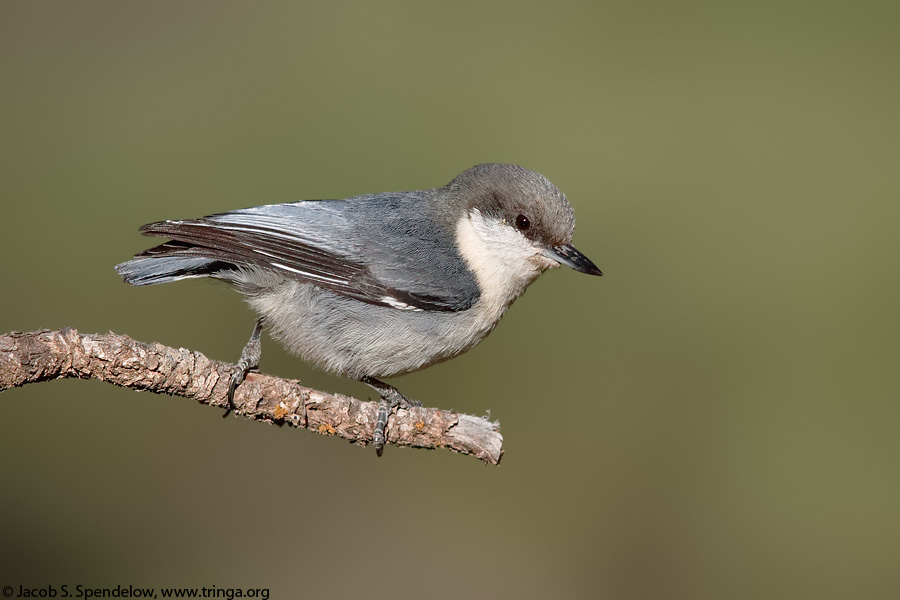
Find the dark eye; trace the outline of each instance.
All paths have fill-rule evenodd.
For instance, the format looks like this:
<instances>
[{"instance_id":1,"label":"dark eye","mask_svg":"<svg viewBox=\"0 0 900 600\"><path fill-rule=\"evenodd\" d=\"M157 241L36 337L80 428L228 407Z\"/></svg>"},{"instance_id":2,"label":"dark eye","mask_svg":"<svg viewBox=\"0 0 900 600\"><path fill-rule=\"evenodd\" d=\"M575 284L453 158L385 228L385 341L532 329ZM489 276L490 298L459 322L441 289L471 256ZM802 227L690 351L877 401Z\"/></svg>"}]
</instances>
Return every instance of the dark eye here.
<instances>
[{"instance_id":1,"label":"dark eye","mask_svg":"<svg viewBox=\"0 0 900 600\"><path fill-rule=\"evenodd\" d=\"M527 231L530 227L530 220L524 215L520 214L516 217L515 224L516 228L521 231Z\"/></svg>"}]
</instances>

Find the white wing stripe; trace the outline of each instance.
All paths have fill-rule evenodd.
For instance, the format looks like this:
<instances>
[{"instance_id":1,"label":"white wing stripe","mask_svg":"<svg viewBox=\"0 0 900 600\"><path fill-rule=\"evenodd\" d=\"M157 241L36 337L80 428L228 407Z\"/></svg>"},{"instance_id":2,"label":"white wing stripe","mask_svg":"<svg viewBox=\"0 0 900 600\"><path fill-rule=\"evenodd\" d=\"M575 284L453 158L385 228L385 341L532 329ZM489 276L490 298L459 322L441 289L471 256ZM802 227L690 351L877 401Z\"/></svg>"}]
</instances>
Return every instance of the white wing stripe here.
<instances>
[{"instance_id":1,"label":"white wing stripe","mask_svg":"<svg viewBox=\"0 0 900 600\"><path fill-rule=\"evenodd\" d=\"M304 277L337 284L346 285L349 280L343 279L331 278L316 274L314 274L274 262L269 262L272 266L299 274Z\"/></svg>"}]
</instances>

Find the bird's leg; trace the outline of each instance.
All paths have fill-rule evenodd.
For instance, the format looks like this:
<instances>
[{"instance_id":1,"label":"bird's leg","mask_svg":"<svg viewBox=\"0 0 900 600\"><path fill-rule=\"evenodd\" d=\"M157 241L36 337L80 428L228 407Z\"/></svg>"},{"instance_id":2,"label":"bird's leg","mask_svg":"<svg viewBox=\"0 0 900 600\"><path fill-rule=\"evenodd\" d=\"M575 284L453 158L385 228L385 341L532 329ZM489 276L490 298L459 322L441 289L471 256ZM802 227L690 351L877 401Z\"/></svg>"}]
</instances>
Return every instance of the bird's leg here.
<instances>
[{"instance_id":1,"label":"bird's leg","mask_svg":"<svg viewBox=\"0 0 900 600\"><path fill-rule=\"evenodd\" d=\"M235 409L234 400L234 394L236 389L244 380L248 372L257 368L261 357L261 344L260 339L263 323L261 316L257 321L252 334L249 340L243 349L235 371L231 375L227 396L228 406L223 417L227 417L230 412Z\"/></svg>"},{"instance_id":2,"label":"bird's leg","mask_svg":"<svg viewBox=\"0 0 900 600\"><path fill-rule=\"evenodd\" d=\"M385 439L385 431L390 413L396 407L407 409L413 406L421 406L420 402L408 399L395 388L373 377L365 376L359 380L374 388L380 395L377 417L373 435L373 443L378 457L382 456Z\"/></svg>"}]
</instances>

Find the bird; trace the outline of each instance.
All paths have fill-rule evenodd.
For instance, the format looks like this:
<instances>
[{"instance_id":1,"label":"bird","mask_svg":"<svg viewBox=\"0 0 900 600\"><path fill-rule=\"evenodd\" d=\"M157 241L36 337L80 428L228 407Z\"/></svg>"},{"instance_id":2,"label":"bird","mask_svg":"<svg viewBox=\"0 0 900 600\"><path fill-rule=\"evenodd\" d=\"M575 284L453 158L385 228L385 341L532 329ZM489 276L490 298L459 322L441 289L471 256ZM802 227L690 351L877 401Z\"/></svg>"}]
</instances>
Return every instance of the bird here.
<instances>
[{"instance_id":1,"label":"bird","mask_svg":"<svg viewBox=\"0 0 900 600\"><path fill-rule=\"evenodd\" d=\"M517 165L491 163L468 168L443 187L423 190L366 194L338 200L310 200L253 207L193 219L160 221L140 226L141 234L169 239L114 267L130 285L143 286L194 278L210 278L230 284L259 316L229 383L228 402L232 408L235 389L260 362L262 328L287 349L317 368L366 383L381 396L372 442L378 456L382 456L387 423L393 408L420 405L381 380L416 371L462 354L487 337L510 306L543 271L564 265L584 274L601 276L600 269L572 245L575 222L574 211L563 193L544 176Z\"/></svg>"}]
</instances>

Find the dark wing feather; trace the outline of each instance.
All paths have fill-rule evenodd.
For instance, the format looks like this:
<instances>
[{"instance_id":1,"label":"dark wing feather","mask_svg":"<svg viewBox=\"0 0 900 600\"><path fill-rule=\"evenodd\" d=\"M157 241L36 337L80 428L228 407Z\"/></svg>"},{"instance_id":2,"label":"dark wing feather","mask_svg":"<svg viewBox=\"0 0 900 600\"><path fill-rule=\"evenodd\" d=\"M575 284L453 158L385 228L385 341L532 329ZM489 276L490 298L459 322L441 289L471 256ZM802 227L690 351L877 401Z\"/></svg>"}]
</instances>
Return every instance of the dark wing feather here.
<instances>
[{"instance_id":1,"label":"dark wing feather","mask_svg":"<svg viewBox=\"0 0 900 600\"><path fill-rule=\"evenodd\" d=\"M416 240L409 231L397 245L401 252L386 255L385 245L374 241L368 249L356 229L355 219L346 219L347 201L316 201L256 207L192 220L165 221L144 225L140 231L146 235L168 237L174 240L142 252L138 257L179 256L204 258L236 265L252 265L273 270L288 278L318 286L360 301L407 310L456 311L470 308L478 298L477 288L458 256L456 270L462 267L464 276L456 281L451 277L437 281L424 281L420 256L415 255ZM385 223L370 220L365 225L368 233ZM386 262L390 264L391 277L378 277ZM378 201L378 197L370 196L358 200ZM388 227L383 235L398 235ZM384 211L373 211L373 215L385 215ZM372 260L379 261L373 269Z\"/></svg>"}]
</instances>

